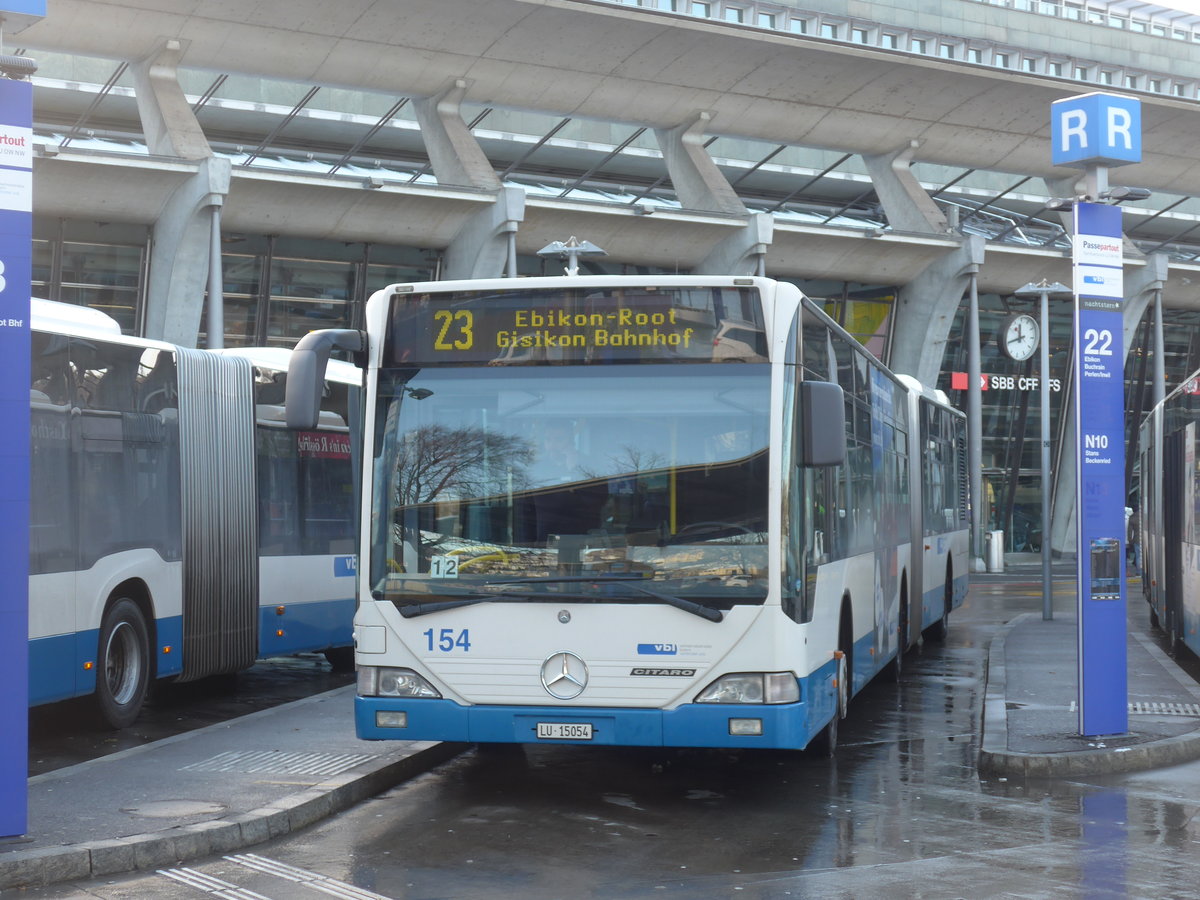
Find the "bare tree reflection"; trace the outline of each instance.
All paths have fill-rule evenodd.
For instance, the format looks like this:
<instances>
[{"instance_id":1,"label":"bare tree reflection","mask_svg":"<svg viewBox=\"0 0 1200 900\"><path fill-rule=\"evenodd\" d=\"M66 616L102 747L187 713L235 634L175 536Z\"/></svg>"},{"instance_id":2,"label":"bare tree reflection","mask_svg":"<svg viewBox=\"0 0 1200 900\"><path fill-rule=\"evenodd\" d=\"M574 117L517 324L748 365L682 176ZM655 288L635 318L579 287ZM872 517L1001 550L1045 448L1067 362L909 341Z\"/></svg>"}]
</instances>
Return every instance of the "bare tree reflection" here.
<instances>
[{"instance_id":1,"label":"bare tree reflection","mask_svg":"<svg viewBox=\"0 0 1200 900\"><path fill-rule=\"evenodd\" d=\"M619 454L608 454L606 468L595 468L588 466L579 466L579 472L583 479L633 478L648 473L665 472L668 466L668 461L662 454L630 446L623 446Z\"/></svg>"},{"instance_id":2,"label":"bare tree reflection","mask_svg":"<svg viewBox=\"0 0 1200 900\"><path fill-rule=\"evenodd\" d=\"M488 431L475 427L454 428L433 423L407 433L400 443L396 467L396 495L401 505L414 505L438 500L489 496L510 485L522 487L527 480L526 469L534 459L534 449L529 441L518 436Z\"/></svg>"}]
</instances>

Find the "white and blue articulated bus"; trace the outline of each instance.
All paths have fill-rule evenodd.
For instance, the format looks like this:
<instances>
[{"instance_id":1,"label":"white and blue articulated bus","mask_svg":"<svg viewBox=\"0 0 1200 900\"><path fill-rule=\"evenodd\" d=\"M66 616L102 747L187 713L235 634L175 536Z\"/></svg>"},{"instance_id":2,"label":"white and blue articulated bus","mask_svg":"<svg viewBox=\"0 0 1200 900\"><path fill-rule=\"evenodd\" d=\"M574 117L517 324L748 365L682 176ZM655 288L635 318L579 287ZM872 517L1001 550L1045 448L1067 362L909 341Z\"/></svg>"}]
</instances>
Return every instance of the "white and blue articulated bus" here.
<instances>
[{"instance_id":1,"label":"white and blue articulated bus","mask_svg":"<svg viewBox=\"0 0 1200 900\"><path fill-rule=\"evenodd\" d=\"M330 367L320 393L321 412L312 430L296 432L284 429L283 404L289 350L204 351L122 335L116 321L96 310L35 299L32 304L31 385L29 648L30 706L91 694L108 725L124 728L138 716L151 681L167 678L183 681L245 669L262 657L324 650L334 663L348 664L354 604L356 473L349 416L358 414L361 372L346 363Z\"/></svg>"},{"instance_id":2,"label":"white and blue articulated bus","mask_svg":"<svg viewBox=\"0 0 1200 900\"><path fill-rule=\"evenodd\" d=\"M1139 552L1143 595L1149 606L1151 625L1164 631L1172 650L1182 645L1200 655L1200 515L1200 469L1197 465L1200 436L1200 371L1195 372L1152 409L1140 425L1138 446L1139 488L1137 499L1139 514L1131 542Z\"/></svg>"},{"instance_id":3,"label":"white and blue articulated bus","mask_svg":"<svg viewBox=\"0 0 1200 900\"><path fill-rule=\"evenodd\" d=\"M365 332L314 332L297 345L287 400L289 424L311 428L322 363L334 349L352 350L367 369L359 604L355 619L357 732L362 738L666 746L831 749L852 696L885 667L898 672L905 650L925 632L938 637L966 591L966 520L960 416L935 395L894 377L792 285L762 278L579 276L391 285L370 298ZM926 481L937 494L922 501Z\"/></svg>"}]
</instances>

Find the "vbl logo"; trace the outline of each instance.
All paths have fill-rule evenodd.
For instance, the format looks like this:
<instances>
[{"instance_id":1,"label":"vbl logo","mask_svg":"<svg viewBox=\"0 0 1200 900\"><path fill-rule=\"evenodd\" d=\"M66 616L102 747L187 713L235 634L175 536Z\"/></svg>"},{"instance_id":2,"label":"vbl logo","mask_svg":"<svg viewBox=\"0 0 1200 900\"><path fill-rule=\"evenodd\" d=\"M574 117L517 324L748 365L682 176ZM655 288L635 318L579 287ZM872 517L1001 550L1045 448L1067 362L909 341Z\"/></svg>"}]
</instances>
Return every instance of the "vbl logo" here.
<instances>
[{"instance_id":1,"label":"vbl logo","mask_svg":"<svg viewBox=\"0 0 1200 900\"><path fill-rule=\"evenodd\" d=\"M669 643L651 643L647 644L638 644L637 651L640 655L675 655L678 651L678 645Z\"/></svg>"}]
</instances>

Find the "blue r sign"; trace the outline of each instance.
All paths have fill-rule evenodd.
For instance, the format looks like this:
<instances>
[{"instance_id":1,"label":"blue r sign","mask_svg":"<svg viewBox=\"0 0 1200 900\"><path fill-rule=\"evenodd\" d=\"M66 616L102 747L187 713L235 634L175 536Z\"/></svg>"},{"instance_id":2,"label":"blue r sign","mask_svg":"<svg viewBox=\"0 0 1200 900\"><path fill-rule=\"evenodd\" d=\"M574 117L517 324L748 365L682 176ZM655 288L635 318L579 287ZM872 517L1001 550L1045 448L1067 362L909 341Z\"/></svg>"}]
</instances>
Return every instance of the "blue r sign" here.
<instances>
[{"instance_id":1,"label":"blue r sign","mask_svg":"<svg viewBox=\"0 0 1200 900\"><path fill-rule=\"evenodd\" d=\"M1079 167L1093 165L1117 166L1141 161L1141 134L1140 101L1132 98L1100 93L1091 93L1054 102L1052 106L1052 164Z\"/></svg>"}]
</instances>

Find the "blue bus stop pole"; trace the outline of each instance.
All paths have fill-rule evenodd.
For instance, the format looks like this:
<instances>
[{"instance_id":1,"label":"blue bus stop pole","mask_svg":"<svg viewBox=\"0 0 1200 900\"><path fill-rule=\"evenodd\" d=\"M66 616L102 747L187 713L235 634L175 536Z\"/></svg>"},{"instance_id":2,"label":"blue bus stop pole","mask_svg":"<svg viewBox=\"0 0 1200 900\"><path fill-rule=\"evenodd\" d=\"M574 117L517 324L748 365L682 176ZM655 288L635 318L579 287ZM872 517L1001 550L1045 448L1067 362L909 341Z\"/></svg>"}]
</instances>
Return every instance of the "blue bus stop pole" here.
<instances>
[{"instance_id":1,"label":"blue bus stop pole","mask_svg":"<svg viewBox=\"0 0 1200 900\"><path fill-rule=\"evenodd\" d=\"M1124 416L1123 325L1123 239L1120 207L1104 203L1112 197L1108 187L1108 168L1141 161L1140 102L1134 98L1101 93L1092 93L1056 101L1052 106L1052 164L1083 168L1086 187L1074 204L1073 270L1075 367L1076 488L1079 732L1083 736L1118 734L1128 731L1128 694L1126 649Z\"/></svg>"}]
</instances>

